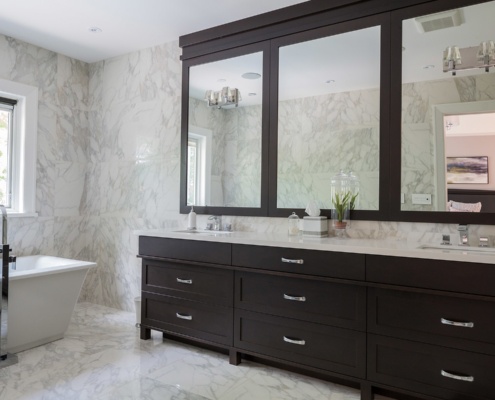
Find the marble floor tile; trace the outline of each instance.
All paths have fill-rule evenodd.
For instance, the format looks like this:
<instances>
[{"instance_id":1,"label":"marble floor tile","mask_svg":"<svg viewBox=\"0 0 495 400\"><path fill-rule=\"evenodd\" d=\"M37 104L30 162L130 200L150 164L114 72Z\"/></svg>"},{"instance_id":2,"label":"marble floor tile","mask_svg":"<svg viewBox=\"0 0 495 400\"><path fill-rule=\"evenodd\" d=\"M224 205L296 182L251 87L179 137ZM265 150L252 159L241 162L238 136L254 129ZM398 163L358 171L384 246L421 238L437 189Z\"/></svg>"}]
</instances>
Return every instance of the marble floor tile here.
<instances>
[{"instance_id":1,"label":"marble floor tile","mask_svg":"<svg viewBox=\"0 0 495 400\"><path fill-rule=\"evenodd\" d=\"M88 303L81 303L76 306L68 331L63 339L18 353L19 364L0 369L0 400L77 400L81 399L102 400L304 400L360 400L359 391L353 389L247 361L237 366L230 365L227 356L179 343L163 340L160 332L152 331L152 338L147 341L140 340L134 314Z\"/></svg>"}]
</instances>

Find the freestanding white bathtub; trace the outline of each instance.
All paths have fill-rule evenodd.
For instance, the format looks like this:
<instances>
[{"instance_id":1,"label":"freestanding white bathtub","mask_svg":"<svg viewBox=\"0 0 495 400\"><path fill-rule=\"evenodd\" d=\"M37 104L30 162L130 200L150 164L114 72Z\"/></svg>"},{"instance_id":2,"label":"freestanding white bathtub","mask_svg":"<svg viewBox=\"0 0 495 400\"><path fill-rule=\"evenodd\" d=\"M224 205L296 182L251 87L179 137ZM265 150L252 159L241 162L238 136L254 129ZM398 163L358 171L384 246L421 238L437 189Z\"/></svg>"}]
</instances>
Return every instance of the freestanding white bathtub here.
<instances>
[{"instance_id":1,"label":"freestanding white bathtub","mask_svg":"<svg viewBox=\"0 0 495 400\"><path fill-rule=\"evenodd\" d=\"M7 352L15 353L62 338L67 329L87 273L91 267L96 267L95 263L55 257L38 255L32 256L18 257L15 270L10 269L8 312Z\"/></svg>"}]
</instances>

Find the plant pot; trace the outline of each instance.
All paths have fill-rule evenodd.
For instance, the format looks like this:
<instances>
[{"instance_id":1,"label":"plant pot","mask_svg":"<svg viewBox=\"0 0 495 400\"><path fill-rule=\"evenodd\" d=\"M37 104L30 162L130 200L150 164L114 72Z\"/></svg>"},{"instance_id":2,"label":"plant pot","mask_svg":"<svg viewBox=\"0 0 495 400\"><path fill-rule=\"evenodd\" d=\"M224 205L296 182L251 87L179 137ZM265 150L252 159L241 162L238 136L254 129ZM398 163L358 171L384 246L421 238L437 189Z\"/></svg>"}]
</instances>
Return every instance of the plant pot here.
<instances>
[{"instance_id":1,"label":"plant pot","mask_svg":"<svg viewBox=\"0 0 495 400\"><path fill-rule=\"evenodd\" d=\"M345 229L347 225L347 222L345 221L334 221L334 228L337 229Z\"/></svg>"}]
</instances>

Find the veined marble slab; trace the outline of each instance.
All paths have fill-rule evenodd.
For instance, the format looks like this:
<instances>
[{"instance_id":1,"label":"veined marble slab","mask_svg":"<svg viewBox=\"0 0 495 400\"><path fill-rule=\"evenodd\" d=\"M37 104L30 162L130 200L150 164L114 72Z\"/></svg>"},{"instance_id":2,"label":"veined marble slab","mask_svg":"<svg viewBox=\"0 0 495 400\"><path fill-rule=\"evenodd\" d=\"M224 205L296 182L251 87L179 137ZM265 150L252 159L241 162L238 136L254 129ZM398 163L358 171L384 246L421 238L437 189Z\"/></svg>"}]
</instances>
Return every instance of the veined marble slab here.
<instances>
[{"instance_id":1,"label":"veined marble slab","mask_svg":"<svg viewBox=\"0 0 495 400\"><path fill-rule=\"evenodd\" d=\"M278 233L240 232L233 232L229 233L210 231L201 231L201 233L193 233L182 230L138 230L133 233L139 236L144 236L206 241L291 248L378 255L456 261L495 264L495 248L463 247L455 245L440 246L441 234L437 242L420 242L403 240L379 239L360 239L331 237L323 238L314 238L299 236L290 236Z\"/></svg>"}]
</instances>

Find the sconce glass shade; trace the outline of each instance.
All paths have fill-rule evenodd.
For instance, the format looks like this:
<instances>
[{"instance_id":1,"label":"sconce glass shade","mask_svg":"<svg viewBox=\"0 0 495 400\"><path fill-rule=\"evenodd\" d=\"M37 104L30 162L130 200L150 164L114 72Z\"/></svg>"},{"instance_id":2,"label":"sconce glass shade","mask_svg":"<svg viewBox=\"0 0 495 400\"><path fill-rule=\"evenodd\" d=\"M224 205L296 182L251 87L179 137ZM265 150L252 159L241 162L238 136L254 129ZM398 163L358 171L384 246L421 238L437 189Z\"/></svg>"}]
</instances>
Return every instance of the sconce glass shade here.
<instances>
[{"instance_id":1,"label":"sconce glass shade","mask_svg":"<svg viewBox=\"0 0 495 400\"><path fill-rule=\"evenodd\" d=\"M207 90L205 94L205 100L207 103L208 107L213 107L222 108L223 106L234 105L237 107L240 100L242 100L239 90L235 88L223 87L221 91Z\"/></svg>"},{"instance_id":2,"label":"sconce glass shade","mask_svg":"<svg viewBox=\"0 0 495 400\"><path fill-rule=\"evenodd\" d=\"M446 66L455 68L455 65L460 64L462 64L462 60L460 51L458 46L451 46L447 47L444 53L444 65Z\"/></svg>"},{"instance_id":3,"label":"sconce glass shade","mask_svg":"<svg viewBox=\"0 0 495 400\"><path fill-rule=\"evenodd\" d=\"M483 65L487 66L495 61L495 45L494 41L483 41L485 42L481 42L479 46L477 55L478 61L480 61Z\"/></svg>"}]
</instances>

